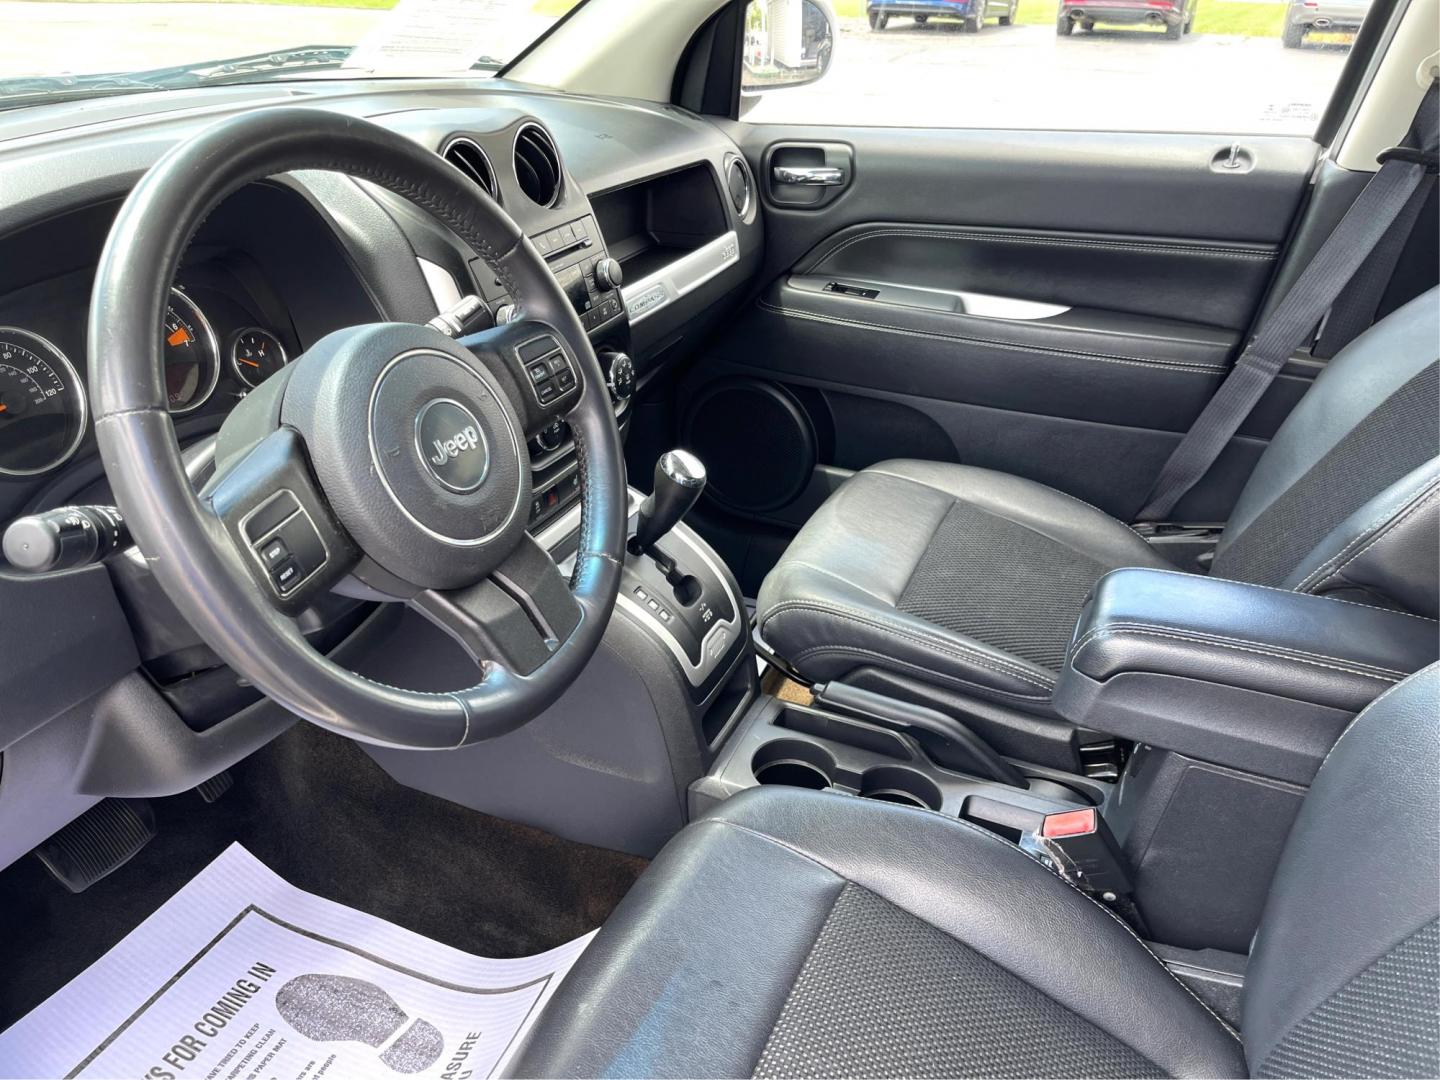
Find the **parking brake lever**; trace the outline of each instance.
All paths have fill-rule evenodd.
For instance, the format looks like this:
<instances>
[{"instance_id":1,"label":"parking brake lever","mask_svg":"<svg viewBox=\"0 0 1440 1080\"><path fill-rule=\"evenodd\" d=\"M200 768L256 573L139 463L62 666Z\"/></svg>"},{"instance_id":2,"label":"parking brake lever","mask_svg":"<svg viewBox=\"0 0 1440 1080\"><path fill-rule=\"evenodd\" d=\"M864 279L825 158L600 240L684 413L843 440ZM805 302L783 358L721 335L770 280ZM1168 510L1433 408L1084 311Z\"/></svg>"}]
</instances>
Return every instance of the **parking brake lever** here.
<instances>
[{"instance_id":1,"label":"parking brake lever","mask_svg":"<svg viewBox=\"0 0 1440 1080\"><path fill-rule=\"evenodd\" d=\"M812 691L817 705L898 730L910 729L939 737L940 747L929 747L941 766L1022 789L1029 788L1029 782L1017 769L959 720L931 708L897 700L834 680L814 687Z\"/></svg>"}]
</instances>

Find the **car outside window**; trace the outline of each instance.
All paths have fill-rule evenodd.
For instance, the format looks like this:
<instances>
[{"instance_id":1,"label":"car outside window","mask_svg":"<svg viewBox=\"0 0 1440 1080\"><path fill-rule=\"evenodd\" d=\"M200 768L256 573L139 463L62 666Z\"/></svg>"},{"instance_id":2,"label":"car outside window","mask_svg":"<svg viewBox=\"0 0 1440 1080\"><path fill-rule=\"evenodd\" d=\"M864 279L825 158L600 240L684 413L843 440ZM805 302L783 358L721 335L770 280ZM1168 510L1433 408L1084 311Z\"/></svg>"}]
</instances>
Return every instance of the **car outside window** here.
<instances>
[{"instance_id":1,"label":"car outside window","mask_svg":"<svg viewBox=\"0 0 1440 1080\"><path fill-rule=\"evenodd\" d=\"M227 84L358 77L480 77L497 72L583 0L197 0L2 0L5 10L0 42L0 109L66 100Z\"/></svg>"},{"instance_id":2,"label":"car outside window","mask_svg":"<svg viewBox=\"0 0 1440 1080\"><path fill-rule=\"evenodd\" d=\"M771 85L804 81L772 39L794 37L788 26L796 9L814 9L825 0L751 0L747 12L745 64L746 121L761 123L1310 135L1326 106L1371 0L830 0L836 30L824 78L772 92Z\"/></svg>"}]
</instances>

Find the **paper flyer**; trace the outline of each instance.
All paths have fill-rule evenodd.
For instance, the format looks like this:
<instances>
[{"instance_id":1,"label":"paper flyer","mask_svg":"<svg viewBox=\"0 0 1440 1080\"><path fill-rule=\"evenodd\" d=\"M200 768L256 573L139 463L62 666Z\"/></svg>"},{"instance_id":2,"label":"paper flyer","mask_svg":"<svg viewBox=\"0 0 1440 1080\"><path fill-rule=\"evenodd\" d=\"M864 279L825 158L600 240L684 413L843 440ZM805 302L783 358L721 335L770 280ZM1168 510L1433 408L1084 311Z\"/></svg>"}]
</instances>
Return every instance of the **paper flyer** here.
<instances>
[{"instance_id":1,"label":"paper flyer","mask_svg":"<svg viewBox=\"0 0 1440 1080\"><path fill-rule=\"evenodd\" d=\"M503 63L536 37L553 19L532 15L533 0L398 0L350 54L343 66L377 72L418 71L433 73L440 71L464 72L479 62Z\"/></svg>"},{"instance_id":2,"label":"paper flyer","mask_svg":"<svg viewBox=\"0 0 1440 1080\"><path fill-rule=\"evenodd\" d=\"M100 960L0 1036L0 1077L139 1077L145 1080L365 1080L406 1076L458 1080L493 1076L503 1065L594 934L535 957L498 961L466 954L375 917L293 888L236 843Z\"/></svg>"}]
</instances>

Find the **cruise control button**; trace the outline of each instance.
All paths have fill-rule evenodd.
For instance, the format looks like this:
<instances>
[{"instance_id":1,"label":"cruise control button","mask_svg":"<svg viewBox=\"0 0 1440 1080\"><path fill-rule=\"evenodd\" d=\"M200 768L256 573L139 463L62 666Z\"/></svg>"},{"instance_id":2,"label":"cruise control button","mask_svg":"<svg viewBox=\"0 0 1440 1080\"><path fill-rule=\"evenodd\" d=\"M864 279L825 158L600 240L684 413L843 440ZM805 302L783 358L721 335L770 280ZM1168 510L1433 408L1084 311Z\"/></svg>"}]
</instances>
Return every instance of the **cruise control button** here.
<instances>
[{"instance_id":1,"label":"cruise control button","mask_svg":"<svg viewBox=\"0 0 1440 1080\"><path fill-rule=\"evenodd\" d=\"M561 391L557 386L554 380L548 380L537 385L536 388L538 399L541 404L547 404L553 401L560 395Z\"/></svg>"},{"instance_id":2,"label":"cruise control button","mask_svg":"<svg viewBox=\"0 0 1440 1080\"><path fill-rule=\"evenodd\" d=\"M528 373L533 383L539 383L548 377L550 373L550 369L544 362L532 364L528 368Z\"/></svg>"},{"instance_id":3,"label":"cruise control button","mask_svg":"<svg viewBox=\"0 0 1440 1080\"><path fill-rule=\"evenodd\" d=\"M561 392L567 391L571 389L575 386L576 382L574 374L570 370L566 369L555 376L555 382Z\"/></svg>"},{"instance_id":4,"label":"cruise control button","mask_svg":"<svg viewBox=\"0 0 1440 1080\"><path fill-rule=\"evenodd\" d=\"M289 593L299 583L300 575L300 566L294 559L288 559L270 572L272 582L281 594Z\"/></svg>"},{"instance_id":5,"label":"cruise control button","mask_svg":"<svg viewBox=\"0 0 1440 1080\"><path fill-rule=\"evenodd\" d=\"M279 565L290 556L289 550L282 539L276 537L264 545L259 551L262 562L267 569L271 569Z\"/></svg>"}]
</instances>

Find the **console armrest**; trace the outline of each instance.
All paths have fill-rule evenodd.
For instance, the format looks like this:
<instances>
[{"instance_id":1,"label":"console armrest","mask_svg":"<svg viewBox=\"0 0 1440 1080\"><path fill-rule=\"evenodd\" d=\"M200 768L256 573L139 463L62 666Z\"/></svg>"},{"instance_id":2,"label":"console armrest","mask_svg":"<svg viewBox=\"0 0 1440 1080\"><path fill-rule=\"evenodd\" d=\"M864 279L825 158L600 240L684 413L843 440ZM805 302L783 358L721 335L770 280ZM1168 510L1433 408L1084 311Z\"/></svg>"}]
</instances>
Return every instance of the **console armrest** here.
<instances>
[{"instance_id":1,"label":"console armrest","mask_svg":"<svg viewBox=\"0 0 1440 1080\"><path fill-rule=\"evenodd\" d=\"M1327 598L1200 576L1148 569L1123 569L1102 578L1081 616L1054 699L1060 715L1079 725L1277 779L1307 784L1351 717L1406 676L1435 661L1440 650L1440 627L1432 620Z\"/></svg>"}]
</instances>

